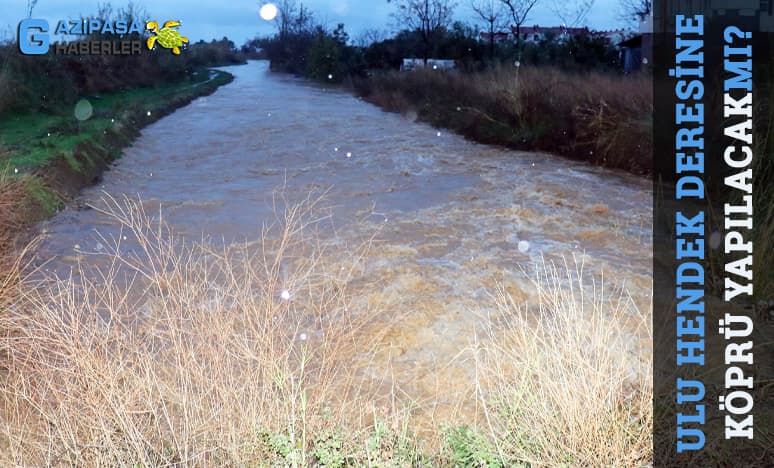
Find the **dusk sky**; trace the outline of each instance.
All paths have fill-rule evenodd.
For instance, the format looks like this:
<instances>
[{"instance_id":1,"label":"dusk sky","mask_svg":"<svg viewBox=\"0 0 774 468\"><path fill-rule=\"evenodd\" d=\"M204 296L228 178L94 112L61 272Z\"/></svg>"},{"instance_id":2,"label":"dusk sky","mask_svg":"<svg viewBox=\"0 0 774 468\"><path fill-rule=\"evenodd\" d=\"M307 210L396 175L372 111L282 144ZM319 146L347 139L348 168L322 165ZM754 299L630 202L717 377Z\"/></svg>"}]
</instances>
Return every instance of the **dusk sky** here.
<instances>
[{"instance_id":1,"label":"dusk sky","mask_svg":"<svg viewBox=\"0 0 774 468\"><path fill-rule=\"evenodd\" d=\"M269 1L257 0L230 0L198 2L189 0L164 0L146 1L140 0L134 2L145 8L153 19L161 22L171 19L179 19L183 24L180 30L193 41L206 40L227 36L239 45L252 36L272 34L274 28L273 24L262 19L258 13L261 6ZM318 21L332 28L338 23L343 22L352 39L356 40L363 31L371 29L393 32L397 29L391 14L396 9L395 5L384 0L304 0L304 5L314 12ZM32 17L43 18L53 21L91 15L97 10L98 1L82 2L62 0L39 0ZM619 0L596 0L587 20L588 25L594 29L611 29L625 26L619 18ZM3 18L0 24L0 40L15 36L17 22L26 16L26 0L0 0L0 9ZM547 26L560 24L560 20L551 11L551 2L560 0L543 0L530 16L527 25L537 24ZM455 11L455 18L470 23L476 19L470 8L470 0L460 0ZM116 8L129 2L115 1L111 2Z\"/></svg>"}]
</instances>

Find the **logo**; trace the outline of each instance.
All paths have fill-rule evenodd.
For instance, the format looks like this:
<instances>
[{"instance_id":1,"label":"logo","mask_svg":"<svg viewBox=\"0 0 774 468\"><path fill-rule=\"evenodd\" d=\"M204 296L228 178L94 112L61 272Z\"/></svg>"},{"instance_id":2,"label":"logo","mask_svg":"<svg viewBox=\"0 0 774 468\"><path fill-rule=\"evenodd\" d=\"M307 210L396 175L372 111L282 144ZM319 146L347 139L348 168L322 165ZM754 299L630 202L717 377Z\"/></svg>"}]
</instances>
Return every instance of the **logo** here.
<instances>
[{"instance_id":1,"label":"logo","mask_svg":"<svg viewBox=\"0 0 774 468\"><path fill-rule=\"evenodd\" d=\"M189 42L188 38L180 35L179 31L176 28L182 24L178 21L171 20L164 23L161 29L156 21L149 21L146 25L146 29L153 34L146 40L146 45L149 50L154 50L155 46L158 45L166 49L170 49L173 54L178 55L181 53L180 47Z\"/></svg>"},{"instance_id":2,"label":"logo","mask_svg":"<svg viewBox=\"0 0 774 468\"><path fill-rule=\"evenodd\" d=\"M49 25L47 21L43 19L25 19L19 23L18 40L19 48L22 54L29 55L42 55L48 52L49 48Z\"/></svg>"},{"instance_id":3,"label":"logo","mask_svg":"<svg viewBox=\"0 0 774 468\"><path fill-rule=\"evenodd\" d=\"M140 54L143 48L142 36L144 32L140 22L117 20L113 21L94 18L77 20L59 20L52 31L49 22L43 19L28 18L20 21L18 31L18 42L20 53L27 55L43 55L47 53L53 48L55 55L133 55ZM163 32L164 37L163 44L176 43L172 37L162 29L159 33L159 43ZM69 36L78 37L93 37L90 39L68 41L64 39ZM51 42L50 34L61 37L63 41ZM117 40L105 40L113 35ZM178 33L176 38L183 39L187 42L187 38L180 38Z\"/></svg>"}]
</instances>

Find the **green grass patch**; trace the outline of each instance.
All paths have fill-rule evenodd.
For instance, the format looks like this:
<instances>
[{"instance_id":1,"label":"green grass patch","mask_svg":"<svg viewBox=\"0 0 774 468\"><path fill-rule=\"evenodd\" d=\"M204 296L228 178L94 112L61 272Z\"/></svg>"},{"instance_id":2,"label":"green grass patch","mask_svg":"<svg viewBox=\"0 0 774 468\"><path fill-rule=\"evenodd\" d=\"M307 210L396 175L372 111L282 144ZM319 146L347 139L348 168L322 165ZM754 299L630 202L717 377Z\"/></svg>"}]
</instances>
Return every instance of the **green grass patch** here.
<instances>
[{"instance_id":1,"label":"green grass patch","mask_svg":"<svg viewBox=\"0 0 774 468\"><path fill-rule=\"evenodd\" d=\"M449 465L457 467L482 467L501 468L506 466L493 445L486 437L467 426L458 426L460 427L446 429L446 433L444 451L448 459Z\"/></svg>"},{"instance_id":2,"label":"green grass patch","mask_svg":"<svg viewBox=\"0 0 774 468\"><path fill-rule=\"evenodd\" d=\"M62 201L55 193L48 189L40 179L36 177L29 177L26 188L28 195L42 208L44 216L49 216L56 212L62 205Z\"/></svg>"},{"instance_id":3,"label":"green grass patch","mask_svg":"<svg viewBox=\"0 0 774 468\"><path fill-rule=\"evenodd\" d=\"M57 157L63 157L74 170L81 171L83 166L73 157L74 149L85 141L102 147L107 136L115 137L118 132L112 131L125 125L148 123L167 113L175 101L194 98L228 82L232 79L230 74L215 70L211 76L207 70L201 70L187 79L175 82L126 90L100 96L82 96L92 104L93 114L88 120L80 121L76 119L73 106L60 106L50 113L33 112L28 114L7 114L0 117L0 147L5 149L1 163L24 174L47 164Z\"/></svg>"}]
</instances>

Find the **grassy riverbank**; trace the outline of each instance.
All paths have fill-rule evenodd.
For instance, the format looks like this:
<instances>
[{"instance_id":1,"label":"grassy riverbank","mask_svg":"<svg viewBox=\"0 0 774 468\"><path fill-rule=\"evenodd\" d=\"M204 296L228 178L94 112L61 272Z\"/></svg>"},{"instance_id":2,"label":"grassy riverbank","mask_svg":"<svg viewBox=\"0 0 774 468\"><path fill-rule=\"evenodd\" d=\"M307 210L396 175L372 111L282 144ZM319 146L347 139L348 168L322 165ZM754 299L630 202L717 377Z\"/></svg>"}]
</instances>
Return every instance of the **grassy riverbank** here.
<instances>
[{"instance_id":1,"label":"grassy riverbank","mask_svg":"<svg viewBox=\"0 0 774 468\"><path fill-rule=\"evenodd\" d=\"M0 271L9 271L8 265L17 259L15 250L29 237L27 230L40 220L50 216L84 187L98 181L102 172L138 134L142 127L168 114L199 96L210 94L234 78L229 73L218 71L209 72L205 69L187 78L150 87L140 87L83 99L91 110L89 119L79 121L74 115L76 105L63 104L46 112L10 113L0 116L2 123L0 130Z\"/></svg>"},{"instance_id":2,"label":"grassy riverbank","mask_svg":"<svg viewBox=\"0 0 774 468\"><path fill-rule=\"evenodd\" d=\"M638 174L649 174L652 170L652 84L647 74L630 77L607 73L571 73L548 67L499 68L482 72L464 73L441 70L419 70L411 72L391 72L377 73L368 78L353 80L355 91L366 100L387 110L425 121L436 126L448 128L474 141L520 149L552 152L606 167L622 169Z\"/></svg>"},{"instance_id":3,"label":"grassy riverbank","mask_svg":"<svg viewBox=\"0 0 774 468\"><path fill-rule=\"evenodd\" d=\"M537 264L530 274L537 296L526 303L495 287L474 313L482 319L480 331L470 331L471 345L455 356L475 369L464 394L450 396L441 384L434 400L452 408L475 407L475 413L448 412L420 424L415 420L417 405L391 384L390 367L365 370L376 351L388 351L390 327L401 319L368 296L381 288L363 267L370 245L352 246L350 257L315 235L320 213L312 204L286 208L283 220L251 248L185 244L158 219L152 219L135 200L108 200L107 214L123 226L123 233L141 248L128 251L116 240L104 239L106 260L101 267L82 266L71 278L18 282L0 319L3 385L0 391L0 465L153 466L640 466L650 463L651 400L648 354L633 337L648 340L648 314L636 308L623 290L596 281L578 265ZM128 295L125 274L136 279Z\"/></svg>"}]
</instances>

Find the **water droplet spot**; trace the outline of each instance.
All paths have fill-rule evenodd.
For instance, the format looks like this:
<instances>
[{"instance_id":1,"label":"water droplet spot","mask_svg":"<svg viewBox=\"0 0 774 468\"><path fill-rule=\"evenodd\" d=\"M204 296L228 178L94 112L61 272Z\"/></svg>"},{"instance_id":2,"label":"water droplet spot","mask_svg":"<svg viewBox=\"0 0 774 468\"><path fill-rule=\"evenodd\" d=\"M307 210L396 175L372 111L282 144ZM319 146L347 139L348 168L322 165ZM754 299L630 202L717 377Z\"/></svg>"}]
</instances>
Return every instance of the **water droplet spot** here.
<instances>
[{"instance_id":1,"label":"water droplet spot","mask_svg":"<svg viewBox=\"0 0 774 468\"><path fill-rule=\"evenodd\" d=\"M86 99L82 99L76 103L74 110L74 115L77 120L82 121L88 120L93 114L93 108L90 102Z\"/></svg>"}]
</instances>

